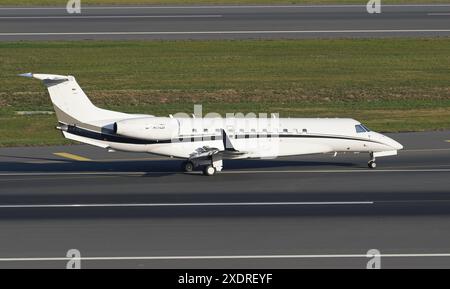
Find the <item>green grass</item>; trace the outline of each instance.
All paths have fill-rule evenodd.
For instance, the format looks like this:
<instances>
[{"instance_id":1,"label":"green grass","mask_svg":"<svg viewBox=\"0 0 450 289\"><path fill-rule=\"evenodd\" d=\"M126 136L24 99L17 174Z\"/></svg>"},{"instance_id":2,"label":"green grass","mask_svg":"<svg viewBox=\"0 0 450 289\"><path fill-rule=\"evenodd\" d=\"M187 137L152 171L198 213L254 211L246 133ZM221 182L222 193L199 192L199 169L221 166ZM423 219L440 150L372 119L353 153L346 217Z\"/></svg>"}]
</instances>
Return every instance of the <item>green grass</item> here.
<instances>
[{"instance_id":1,"label":"green grass","mask_svg":"<svg viewBox=\"0 0 450 289\"><path fill-rule=\"evenodd\" d=\"M450 129L450 39L372 39L350 40L276 40L214 41L135 41L123 42L105 41L0 43L0 146L47 144L59 144L65 142L54 128L56 124L55 116L17 116L14 111L33 110L53 110L44 87L37 81L15 76L25 72L67 74L74 74L83 88L96 104L102 107L124 111L165 115L178 112L192 112L194 103L203 103L205 112L279 112L282 116L299 117L352 117L364 122L374 129L382 131L400 131Z\"/></svg>"},{"instance_id":2,"label":"green grass","mask_svg":"<svg viewBox=\"0 0 450 289\"><path fill-rule=\"evenodd\" d=\"M175 4L364 4L368 2L365 0L81 0L82 5L94 5L117 4L162 4L166 5ZM54 5L61 6L66 5L67 0L19 0L21 1L13 0L1 0L0 5L8 6L8 5L12 6L43 5ZM420 3L450 3L450 0L382 0L382 4L402 4L409 3L407 4Z\"/></svg>"}]
</instances>

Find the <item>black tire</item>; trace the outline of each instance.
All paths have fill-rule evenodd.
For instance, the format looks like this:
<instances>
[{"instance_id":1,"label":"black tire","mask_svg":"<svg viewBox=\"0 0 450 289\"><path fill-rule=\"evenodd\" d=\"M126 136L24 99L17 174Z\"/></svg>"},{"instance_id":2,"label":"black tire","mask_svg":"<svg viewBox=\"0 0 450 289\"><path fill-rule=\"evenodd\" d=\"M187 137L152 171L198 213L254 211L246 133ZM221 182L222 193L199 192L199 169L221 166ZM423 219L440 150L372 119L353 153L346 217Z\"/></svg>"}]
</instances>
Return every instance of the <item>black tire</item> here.
<instances>
[{"instance_id":1,"label":"black tire","mask_svg":"<svg viewBox=\"0 0 450 289\"><path fill-rule=\"evenodd\" d=\"M373 161L369 161L368 163L368 167L371 169L375 169L376 167L376 163Z\"/></svg>"},{"instance_id":2,"label":"black tire","mask_svg":"<svg viewBox=\"0 0 450 289\"><path fill-rule=\"evenodd\" d=\"M212 166L210 165L208 165L203 168L203 174L206 176L212 176L216 173L216 169Z\"/></svg>"},{"instance_id":3,"label":"black tire","mask_svg":"<svg viewBox=\"0 0 450 289\"><path fill-rule=\"evenodd\" d=\"M182 164L182 169L186 172L192 172L194 169L194 165L191 161L187 161Z\"/></svg>"}]
</instances>

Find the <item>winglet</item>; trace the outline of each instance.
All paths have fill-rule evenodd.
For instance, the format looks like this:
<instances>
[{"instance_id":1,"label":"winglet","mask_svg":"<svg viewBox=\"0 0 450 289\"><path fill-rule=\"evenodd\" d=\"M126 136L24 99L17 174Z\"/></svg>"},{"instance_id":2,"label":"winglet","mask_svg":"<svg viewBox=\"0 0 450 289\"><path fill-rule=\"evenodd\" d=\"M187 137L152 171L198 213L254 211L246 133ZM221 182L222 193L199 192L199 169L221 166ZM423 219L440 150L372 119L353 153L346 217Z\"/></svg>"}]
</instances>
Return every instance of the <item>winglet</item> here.
<instances>
[{"instance_id":1,"label":"winglet","mask_svg":"<svg viewBox=\"0 0 450 289\"><path fill-rule=\"evenodd\" d=\"M69 76L56 75L48 74L37 74L29 73L25 73L23 74L19 74L18 76L30 78L33 78L45 81L60 81L69 80Z\"/></svg>"},{"instance_id":2,"label":"winglet","mask_svg":"<svg viewBox=\"0 0 450 289\"><path fill-rule=\"evenodd\" d=\"M26 73L22 74L19 74L18 76L30 78L33 78L33 73Z\"/></svg>"},{"instance_id":3,"label":"winglet","mask_svg":"<svg viewBox=\"0 0 450 289\"><path fill-rule=\"evenodd\" d=\"M226 151L237 151L233 146L231 142L224 129L222 129L222 138L225 152Z\"/></svg>"}]
</instances>

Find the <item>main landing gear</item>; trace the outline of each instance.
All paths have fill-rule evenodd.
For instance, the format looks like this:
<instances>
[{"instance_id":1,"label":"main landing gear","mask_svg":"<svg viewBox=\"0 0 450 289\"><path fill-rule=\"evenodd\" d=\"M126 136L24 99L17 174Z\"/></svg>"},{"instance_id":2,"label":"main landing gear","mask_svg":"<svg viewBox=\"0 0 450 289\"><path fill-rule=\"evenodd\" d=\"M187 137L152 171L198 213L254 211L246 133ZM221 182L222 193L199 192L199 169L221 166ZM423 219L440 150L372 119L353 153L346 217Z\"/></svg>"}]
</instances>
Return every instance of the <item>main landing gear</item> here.
<instances>
[{"instance_id":1,"label":"main landing gear","mask_svg":"<svg viewBox=\"0 0 450 289\"><path fill-rule=\"evenodd\" d=\"M221 158L215 155L213 155L208 157L204 158L189 159L182 163L182 170L186 172L191 172L196 169L196 168L201 167L204 176L212 176L221 171L223 167L223 162Z\"/></svg>"},{"instance_id":2,"label":"main landing gear","mask_svg":"<svg viewBox=\"0 0 450 289\"><path fill-rule=\"evenodd\" d=\"M203 167L203 175L207 176L211 176L215 174L216 172L216 168L211 165L208 165Z\"/></svg>"},{"instance_id":3,"label":"main landing gear","mask_svg":"<svg viewBox=\"0 0 450 289\"><path fill-rule=\"evenodd\" d=\"M371 158L368 163L368 167L371 169L375 169L377 165L376 166L375 158L373 154L374 153L370 153L370 158Z\"/></svg>"},{"instance_id":4,"label":"main landing gear","mask_svg":"<svg viewBox=\"0 0 450 289\"><path fill-rule=\"evenodd\" d=\"M191 161L186 161L184 162L183 162L182 166L182 170L186 172L192 172L194 169L194 163Z\"/></svg>"}]
</instances>

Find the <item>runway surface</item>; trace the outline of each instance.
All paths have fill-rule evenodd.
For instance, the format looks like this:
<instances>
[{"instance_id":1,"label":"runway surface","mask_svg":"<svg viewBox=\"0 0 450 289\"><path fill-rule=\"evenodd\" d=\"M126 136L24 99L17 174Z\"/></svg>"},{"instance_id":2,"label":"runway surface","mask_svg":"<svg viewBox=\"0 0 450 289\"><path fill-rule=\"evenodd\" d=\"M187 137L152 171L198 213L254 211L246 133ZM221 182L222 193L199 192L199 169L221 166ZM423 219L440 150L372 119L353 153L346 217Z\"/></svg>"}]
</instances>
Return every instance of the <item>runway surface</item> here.
<instances>
[{"instance_id":1,"label":"runway surface","mask_svg":"<svg viewBox=\"0 0 450 289\"><path fill-rule=\"evenodd\" d=\"M379 158L377 170L369 170L366 166L368 156L348 154L335 157L328 155L296 157L271 160L238 160L225 162L225 171L213 177L205 177L197 173L187 174L179 172L180 161L149 155L122 153L110 153L84 145L56 147L0 148L0 268L46 267L65 268L67 249L79 249L83 258L82 267L145 268L365 268L369 248L381 251L383 268L409 267L450 267L450 131L439 132L390 134L406 147L397 157Z\"/></svg>"},{"instance_id":2,"label":"runway surface","mask_svg":"<svg viewBox=\"0 0 450 289\"><path fill-rule=\"evenodd\" d=\"M68 40L91 39L233 39L256 38L331 38L354 37L427 37L450 36L450 5L382 5L382 14L369 14L364 5L302 6L294 5L272 6L174 6L100 7L82 7L82 14L68 14L64 8L0 8L0 40Z\"/></svg>"}]
</instances>

